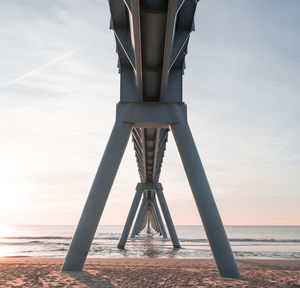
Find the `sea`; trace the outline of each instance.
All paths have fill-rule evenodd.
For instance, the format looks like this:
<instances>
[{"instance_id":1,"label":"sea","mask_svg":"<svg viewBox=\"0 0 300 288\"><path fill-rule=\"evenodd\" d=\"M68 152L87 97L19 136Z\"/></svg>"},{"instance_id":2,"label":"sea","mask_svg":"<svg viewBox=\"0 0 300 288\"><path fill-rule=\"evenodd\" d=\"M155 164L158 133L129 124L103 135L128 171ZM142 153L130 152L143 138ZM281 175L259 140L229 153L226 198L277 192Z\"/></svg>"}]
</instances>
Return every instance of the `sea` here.
<instances>
[{"instance_id":1,"label":"sea","mask_svg":"<svg viewBox=\"0 0 300 288\"><path fill-rule=\"evenodd\" d=\"M173 249L170 239L164 239L153 231L150 233L143 231L133 239L128 239L125 250L121 250L117 248L118 241L122 232L123 226L100 226L97 231L89 253L89 257L121 258L128 257L151 258L213 258L212 254L202 226L175 226L182 249ZM234 254L237 259L248 258L275 259L300 259L300 226L226 226L225 228ZM54 225L48 226L0 226L0 257L65 257L73 235L76 226L58 226Z\"/></svg>"}]
</instances>

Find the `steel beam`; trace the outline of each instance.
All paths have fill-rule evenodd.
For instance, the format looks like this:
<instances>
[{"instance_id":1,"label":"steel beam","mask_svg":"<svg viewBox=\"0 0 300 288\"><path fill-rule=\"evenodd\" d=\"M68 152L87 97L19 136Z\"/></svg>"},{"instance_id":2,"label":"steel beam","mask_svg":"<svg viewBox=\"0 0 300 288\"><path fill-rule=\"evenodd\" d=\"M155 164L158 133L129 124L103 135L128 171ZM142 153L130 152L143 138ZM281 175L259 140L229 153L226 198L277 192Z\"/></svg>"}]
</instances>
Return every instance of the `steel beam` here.
<instances>
[{"instance_id":1,"label":"steel beam","mask_svg":"<svg viewBox=\"0 0 300 288\"><path fill-rule=\"evenodd\" d=\"M169 70L169 64L172 52L173 46L173 40L176 21L177 5L178 0L170 0L168 5L168 9L166 27L165 39L164 48L164 53L162 69L161 83L160 92L161 96L160 97L160 101L164 101L164 95L167 85Z\"/></svg>"},{"instance_id":2,"label":"steel beam","mask_svg":"<svg viewBox=\"0 0 300 288\"><path fill-rule=\"evenodd\" d=\"M135 63L134 52L130 39L130 35L127 33L123 31L118 29L114 29L115 33L116 40L117 40L124 53L127 58L128 62L129 62L133 69L135 69Z\"/></svg>"},{"instance_id":3,"label":"steel beam","mask_svg":"<svg viewBox=\"0 0 300 288\"><path fill-rule=\"evenodd\" d=\"M140 5L139 0L131 0L131 8L130 29L131 37L133 45L135 49L135 56L136 76L138 92L140 102L142 102L143 96L143 91L142 70L142 55L141 42L141 38L140 9Z\"/></svg>"},{"instance_id":4,"label":"steel beam","mask_svg":"<svg viewBox=\"0 0 300 288\"><path fill-rule=\"evenodd\" d=\"M188 31L179 31L175 34L173 42L173 47L172 54L170 60L168 70L169 68L168 72L170 71L172 67L182 50L185 45L189 39L190 33L190 31L186 30Z\"/></svg>"}]
</instances>

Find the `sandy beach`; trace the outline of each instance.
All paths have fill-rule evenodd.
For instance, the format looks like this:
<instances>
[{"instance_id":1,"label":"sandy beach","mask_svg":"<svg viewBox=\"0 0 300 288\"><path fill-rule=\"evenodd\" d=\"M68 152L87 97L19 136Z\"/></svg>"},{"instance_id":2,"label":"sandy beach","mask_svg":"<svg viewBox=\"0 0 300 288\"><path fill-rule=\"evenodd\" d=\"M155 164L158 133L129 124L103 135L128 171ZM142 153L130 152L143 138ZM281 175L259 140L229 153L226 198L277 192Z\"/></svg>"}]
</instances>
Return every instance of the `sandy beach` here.
<instances>
[{"instance_id":1,"label":"sandy beach","mask_svg":"<svg viewBox=\"0 0 300 288\"><path fill-rule=\"evenodd\" d=\"M250 259L237 261L241 272L242 280L236 280L223 278L218 275L217 269L213 260L203 259L136 259L132 258L112 259L88 259L83 271L77 272L61 272L62 258L2 258L0 261L0 287L300 287L300 261L296 260L256 260Z\"/></svg>"}]
</instances>

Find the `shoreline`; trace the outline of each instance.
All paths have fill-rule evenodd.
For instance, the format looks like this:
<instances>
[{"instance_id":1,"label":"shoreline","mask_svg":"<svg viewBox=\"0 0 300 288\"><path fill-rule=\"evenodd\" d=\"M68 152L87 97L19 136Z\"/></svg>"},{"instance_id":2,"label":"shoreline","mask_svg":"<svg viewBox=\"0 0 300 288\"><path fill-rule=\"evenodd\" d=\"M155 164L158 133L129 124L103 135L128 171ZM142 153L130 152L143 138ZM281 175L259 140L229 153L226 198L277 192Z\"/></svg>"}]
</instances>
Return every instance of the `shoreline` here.
<instances>
[{"instance_id":1,"label":"shoreline","mask_svg":"<svg viewBox=\"0 0 300 288\"><path fill-rule=\"evenodd\" d=\"M237 260L242 279L238 280L220 277L213 259L179 259L157 258L88 258L84 267L83 271L62 272L61 268L64 258L54 258L10 257L6 258L0 258L0 287L22 287L20 286L33 287L39 286L46 287L141 287L289 287L300 287L300 260L279 260L257 259L243 259Z\"/></svg>"}]
</instances>

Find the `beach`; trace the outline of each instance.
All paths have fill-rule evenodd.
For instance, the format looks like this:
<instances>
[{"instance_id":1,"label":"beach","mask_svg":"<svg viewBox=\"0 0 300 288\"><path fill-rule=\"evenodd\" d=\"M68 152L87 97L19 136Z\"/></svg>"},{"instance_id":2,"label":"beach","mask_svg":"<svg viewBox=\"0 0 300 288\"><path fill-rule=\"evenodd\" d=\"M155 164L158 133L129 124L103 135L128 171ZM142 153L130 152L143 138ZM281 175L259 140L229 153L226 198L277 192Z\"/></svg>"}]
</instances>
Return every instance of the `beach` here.
<instances>
[{"instance_id":1,"label":"beach","mask_svg":"<svg viewBox=\"0 0 300 288\"><path fill-rule=\"evenodd\" d=\"M232 248L239 267L242 279L238 280L229 279L220 277L202 226L176 226L182 249L174 249L169 238L164 239L156 234L143 233L133 239L128 239L125 250L119 250L117 246L123 226L99 226L92 245L83 272L62 272L61 268L76 226L45 225L41 226L7 226L3 228L0 237L0 287L169 287L300 287L300 231L299 226L226 226Z\"/></svg>"},{"instance_id":2,"label":"beach","mask_svg":"<svg viewBox=\"0 0 300 288\"><path fill-rule=\"evenodd\" d=\"M61 266L63 262L63 258L43 258L11 257L11 258L0 258L0 287L300 287L300 260L277 260L245 259L237 260L242 279L238 280L220 277L217 270L215 263L212 259L156 259L134 258L96 258L88 259L84 267L83 271L61 272Z\"/></svg>"}]
</instances>

